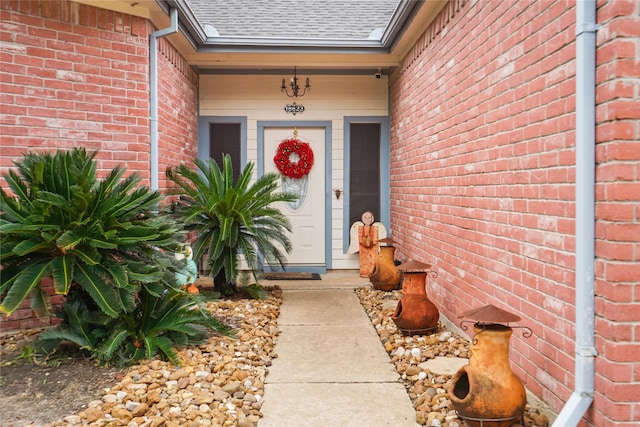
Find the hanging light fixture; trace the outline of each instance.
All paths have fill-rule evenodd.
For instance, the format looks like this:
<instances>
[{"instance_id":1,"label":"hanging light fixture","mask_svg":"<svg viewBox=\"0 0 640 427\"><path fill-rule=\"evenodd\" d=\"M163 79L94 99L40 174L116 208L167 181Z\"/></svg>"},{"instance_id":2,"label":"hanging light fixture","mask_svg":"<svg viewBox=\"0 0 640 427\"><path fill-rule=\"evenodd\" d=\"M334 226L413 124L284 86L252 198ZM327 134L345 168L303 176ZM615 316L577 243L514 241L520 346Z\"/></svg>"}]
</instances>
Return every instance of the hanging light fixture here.
<instances>
[{"instance_id":1,"label":"hanging light fixture","mask_svg":"<svg viewBox=\"0 0 640 427\"><path fill-rule=\"evenodd\" d=\"M287 85L284 78L282 79L281 90L283 92L285 92L288 97L303 97L307 90L310 90L310 82L308 76L306 79L306 83L301 94L300 92L301 88L298 86L297 67L294 67L294 76L290 78L289 84ZM289 92L289 86L291 89L291 95Z\"/></svg>"}]
</instances>

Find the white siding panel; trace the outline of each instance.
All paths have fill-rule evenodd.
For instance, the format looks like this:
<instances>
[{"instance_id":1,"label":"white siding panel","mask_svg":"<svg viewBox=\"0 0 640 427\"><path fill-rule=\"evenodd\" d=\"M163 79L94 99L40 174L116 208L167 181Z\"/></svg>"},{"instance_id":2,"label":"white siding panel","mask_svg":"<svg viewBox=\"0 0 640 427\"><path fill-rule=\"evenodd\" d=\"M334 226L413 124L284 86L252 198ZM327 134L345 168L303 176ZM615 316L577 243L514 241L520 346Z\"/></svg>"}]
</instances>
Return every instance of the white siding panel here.
<instances>
[{"instance_id":1,"label":"white siding panel","mask_svg":"<svg viewBox=\"0 0 640 427\"><path fill-rule=\"evenodd\" d=\"M344 116L388 116L388 77L377 79L373 76L306 75L303 70L298 73L299 85L304 86L305 80L309 76L311 88L302 98L289 98L280 89L282 78L288 82L293 73L281 76L271 75L200 75L200 116L247 116L247 161L257 161L257 121L332 121L332 148L331 199L330 208L332 217L331 230L327 230L332 236L331 245L332 269L358 269L358 254L343 254L343 198L336 199L332 189L338 188L344 191L343 142ZM295 102L305 106L304 113L295 115L284 113L284 105Z\"/></svg>"}]
</instances>

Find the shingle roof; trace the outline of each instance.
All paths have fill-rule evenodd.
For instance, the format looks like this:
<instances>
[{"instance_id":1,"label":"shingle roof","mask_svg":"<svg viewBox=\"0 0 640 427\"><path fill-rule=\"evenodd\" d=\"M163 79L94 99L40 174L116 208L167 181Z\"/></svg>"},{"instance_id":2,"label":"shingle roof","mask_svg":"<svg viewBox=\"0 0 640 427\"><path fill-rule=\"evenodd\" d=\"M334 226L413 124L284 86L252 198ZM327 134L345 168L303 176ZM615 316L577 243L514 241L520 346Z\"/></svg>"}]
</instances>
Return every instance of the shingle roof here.
<instances>
[{"instance_id":1,"label":"shingle roof","mask_svg":"<svg viewBox=\"0 0 640 427\"><path fill-rule=\"evenodd\" d=\"M400 0L186 0L194 15L209 36L214 35L216 30L220 37L241 37L340 40L379 40L390 21Z\"/></svg>"}]
</instances>

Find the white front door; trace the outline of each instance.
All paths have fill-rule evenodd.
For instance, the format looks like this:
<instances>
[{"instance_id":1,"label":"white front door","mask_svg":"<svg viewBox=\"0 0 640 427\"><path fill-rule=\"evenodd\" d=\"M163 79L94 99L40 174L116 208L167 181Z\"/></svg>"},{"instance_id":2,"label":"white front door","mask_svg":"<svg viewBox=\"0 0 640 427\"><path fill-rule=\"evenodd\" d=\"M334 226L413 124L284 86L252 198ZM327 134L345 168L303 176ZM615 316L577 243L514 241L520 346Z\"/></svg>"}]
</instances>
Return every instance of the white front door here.
<instances>
[{"instance_id":1,"label":"white front door","mask_svg":"<svg viewBox=\"0 0 640 427\"><path fill-rule=\"evenodd\" d=\"M314 163L307 177L301 180L281 180L281 190L299 192L301 196L299 203L279 203L276 207L290 219L293 231L289 236L293 247L292 251L287 257L287 271L299 271L306 270L312 267L326 267L325 254L325 129L316 127L298 128L298 139L308 143L313 151L314 157ZM273 159L279 144L285 139L293 137L292 128L272 127L265 127L264 132L264 173L274 172L279 173Z\"/></svg>"}]
</instances>

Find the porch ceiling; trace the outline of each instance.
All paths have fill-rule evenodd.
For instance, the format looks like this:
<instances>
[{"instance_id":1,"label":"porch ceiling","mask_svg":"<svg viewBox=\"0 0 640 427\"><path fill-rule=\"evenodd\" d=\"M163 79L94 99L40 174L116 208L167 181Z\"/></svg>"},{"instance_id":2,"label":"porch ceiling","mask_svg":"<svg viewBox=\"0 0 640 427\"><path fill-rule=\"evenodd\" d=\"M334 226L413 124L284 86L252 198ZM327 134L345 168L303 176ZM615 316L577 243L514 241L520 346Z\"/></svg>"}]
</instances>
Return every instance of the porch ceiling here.
<instances>
[{"instance_id":1,"label":"porch ceiling","mask_svg":"<svg viewBox=\"0 0 640 427\"><path fill-rule=\"evenodd\" d=\"M379 69L384 73L395 67L448 0L423 1L419 0L138 0L74 0L79 2L145 17L151 20L158 29L168 27L170 9L177 8L179 20L179 33L167 36L188 62L202 73L239 72L257 71L271 73L279 73L297 66L307 74L320 73L373 73Z\"/></svg>"}]
</instances>

